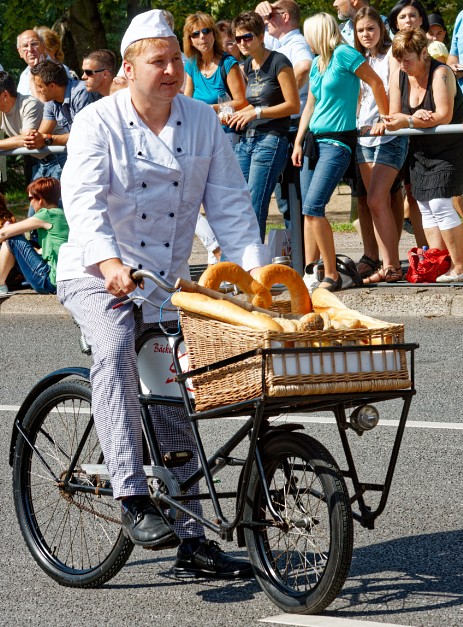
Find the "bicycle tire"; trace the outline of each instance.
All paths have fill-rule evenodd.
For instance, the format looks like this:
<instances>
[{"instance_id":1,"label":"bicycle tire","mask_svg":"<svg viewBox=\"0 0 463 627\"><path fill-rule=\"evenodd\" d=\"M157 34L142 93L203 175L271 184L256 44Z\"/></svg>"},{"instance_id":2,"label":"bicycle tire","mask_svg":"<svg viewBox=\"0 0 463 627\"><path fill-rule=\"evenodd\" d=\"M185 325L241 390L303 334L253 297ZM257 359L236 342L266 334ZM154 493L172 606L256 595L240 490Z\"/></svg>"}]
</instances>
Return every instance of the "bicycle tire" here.
<instances>
[{"instance_id":1,"label":"bicycle tire","mask_svg":"<svg viewBox=\"0 0 463 627\"><path fill-rule=\"evenodd\" d=\"M353 552L353 521L349 497L343 477L330 453L318 442L305 434L297 433L280 434L262 445L261 456L272 504L283 519L283 524L277 525L269 511L255 462L251 473L244 513L244 534L250 560L258 583L270 599L287 613L314 614L321 612L336 598L343 586L348 574Z\"/></svg>"},{"instance_id":2,"label":"bicycle tire","mask_svg":"<svg viewBox=\"0 0 463 627\"><path fill-rule=\"evenodd\" d=\"M53 478L24 438L19 435L15 451L13 467L13 483L14 501L19 525L26 544L37 563L49 576L63 586L87 588L99 587L119 572L132 552L133 544L121 531L119 506L112 497L68 490ZM52 385L38 396L25 415L23 426L30 440L49 465L56 477L63 480L91 417L91 386L85 380L68 380ZM84 485L97 485L108 487L110 481L102 477L87 475L79 466L85 463L104 463L95 427L93 423L76 465L73 480Z\"/></svg>"}]
</instances>

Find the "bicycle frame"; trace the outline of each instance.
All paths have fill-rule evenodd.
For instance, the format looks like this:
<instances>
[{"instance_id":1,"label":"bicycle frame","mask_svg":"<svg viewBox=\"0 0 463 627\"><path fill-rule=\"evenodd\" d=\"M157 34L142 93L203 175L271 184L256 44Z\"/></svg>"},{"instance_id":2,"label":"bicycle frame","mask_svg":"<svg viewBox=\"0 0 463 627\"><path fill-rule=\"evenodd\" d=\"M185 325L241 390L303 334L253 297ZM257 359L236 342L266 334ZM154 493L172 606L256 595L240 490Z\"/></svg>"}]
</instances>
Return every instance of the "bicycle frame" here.
<instances>
[{"instance_id":1,"label":"bicycle frame","mask_svg":"<svg viewBox=\"0 0 463 627\"><path fill-rule=\"evenodd\" d=\"M330 411L334 414L348 468L340 472L353 483L352 503L357 503L360 510L352 515L363 527L373 529L376 518L384 511L396 465L411 401L414 394L414 354L417 344L386 345L388 349L402 349L410 353L411 388L407 389L382 392L337 394L270 398L263 393L260 397L205 411L196 412L188 384L192 377L206 371L210 372L252 356L262 356L262 390L265 390L265 377L267 358L277 353L320 352L343 352L343 347L264 349L258 349L185 373L181 361L184 351L180 349L184 338L179 334L174 340L170 335L170 343L174 374L172 380L179 384L180 396L143 392L143 383L139 396L142 421L150 456L156 467L168 468L178 462L171 463L162 456L149 411L150 405L163 405L173 407L185 407L191 424L200 464L199 468L178 486L178 495L164 494L158 489L153 496L159 501L190 516L225 539L231 539L234 531L250 523L243 522L243 512L252 466L256 464L268 509L273 519L268 525L283 522L280 514L274 509L266 482L259 446L279 432L304 429L302 425L292 423L275 425L269 425L269 418L296 411L303 413ZM403 406L384 482L379 484L361 482L347 435L347 430L352 427L345 411L367 404L382 402L402 398ZM223 418L231 416L249 416L243 425L208 460L199 431L199 420ZM10 450L10 466L19 433L33 449L54 481L58 481L21 426L28 408L45 388L66 376L75 375L86 378L89 372L84 369L72 368L52 373L39 382L23 403L15 421ZM112 488L96 487L74 483L72 479L79 454L85 443L82 439L64 478L59 481L67 490L112 495ZM214 483L214 475L225 466L239 466L241 470L236 492L217 492ZM194 499L211 500L216 518L215 522L193 513L183 502ZM236 515L230 522L223 513L219 499L236 498ZM154 273L137 271L133 277L151 278L163 289L171 292L175 290ZM244 460L230 454L250 435L248 454ZM206 482L208 492L193 496L186 494L191 487L202 479ZM380 492L380 500L375 510L366 503L365 495L369 492ZM369 351L371 347L350 347L349 351ZM161 331L147 333L159 337L169 337ZM85 433L89 432L93 420L91 416Z\"/></svg>"}]
</instances>

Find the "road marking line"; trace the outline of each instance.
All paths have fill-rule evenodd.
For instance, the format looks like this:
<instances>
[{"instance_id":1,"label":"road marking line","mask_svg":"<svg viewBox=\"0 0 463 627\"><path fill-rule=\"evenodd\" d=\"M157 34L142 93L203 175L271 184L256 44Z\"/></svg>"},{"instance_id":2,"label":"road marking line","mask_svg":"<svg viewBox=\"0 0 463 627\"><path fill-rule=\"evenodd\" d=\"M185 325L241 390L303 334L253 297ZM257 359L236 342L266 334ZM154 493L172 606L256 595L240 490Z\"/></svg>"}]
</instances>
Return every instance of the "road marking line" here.
<instances>
[{"instance_id":1,"label":"road marking line","mask_svg":"<svg viewBox=\"0 0 463 627\"><path fill-rule=\"evenodd\" d=\"M459 430L463 430L463 422L447 422L425 421L413 421L411 420L406 422L406 428L436 429ZM336 424L335 419L331 417L319 416L314 416L298 414L287 414L274 420L282 423L289 420L303 423L330 424ZM396 420L382 420L381 417L378 426L391 427L397 427L400 421ZM17 412L21 406L5 405L0 405L0 411L11 412ZM226 417L220 419L231 420L238 420L243 421L249 418L239 416L237 417ZM89 413L90 410L80 409L80 413Z\"/></svg>"},{"instance_id":2,"label":"road marking line","mask_svg":"<svg viewBox=\"0 0 463 627\"><path fill-rule=\"evenodd\" d=\"M366 621L354 619L339 618L331 616L308 616L289 614L283 614L262 619L258 622L306 627L409 627L411 626L387 623Z\"/></svg>"}]
</instances>

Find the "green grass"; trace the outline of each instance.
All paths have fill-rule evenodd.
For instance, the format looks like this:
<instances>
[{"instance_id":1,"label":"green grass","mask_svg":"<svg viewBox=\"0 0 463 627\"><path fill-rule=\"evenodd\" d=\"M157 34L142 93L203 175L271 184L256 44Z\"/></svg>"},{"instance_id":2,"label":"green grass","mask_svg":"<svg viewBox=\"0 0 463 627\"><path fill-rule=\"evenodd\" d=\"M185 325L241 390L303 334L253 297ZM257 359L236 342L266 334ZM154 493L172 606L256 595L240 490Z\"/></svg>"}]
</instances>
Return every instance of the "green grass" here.
<instances>
[{"instance_id":1,"label":"green grass","mask_svg":"<svg viewBox=\"0 0 463 627\"><path fill-rule=\"evenodd\" d=\"M330 222L333 232L348 233L352 233L356 232L355 228L352 223ZM273 229L281 229L285 228L283 223L267 223L266 228L266 233Z\"/></svg>"},{"instance_id":2,"label":"green grass","mask_svg":"<svg viewBox=\"0 0 463 627\"><path fill-rule=\"evenodd\" d=\"M29 206L27 196L24 190L10 190L5 193L5 197L8 208L9 208L18 220L26 219L27 215Z\"/></svg>"}]
</instances>

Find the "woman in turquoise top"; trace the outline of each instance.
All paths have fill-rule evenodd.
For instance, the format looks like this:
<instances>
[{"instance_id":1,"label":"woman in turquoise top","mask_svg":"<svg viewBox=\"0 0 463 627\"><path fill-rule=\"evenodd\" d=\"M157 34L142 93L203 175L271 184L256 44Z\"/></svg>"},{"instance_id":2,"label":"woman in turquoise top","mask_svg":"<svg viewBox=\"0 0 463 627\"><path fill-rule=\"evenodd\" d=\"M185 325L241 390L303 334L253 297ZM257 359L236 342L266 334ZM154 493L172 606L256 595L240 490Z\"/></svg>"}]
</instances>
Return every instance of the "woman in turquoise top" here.
<instances>
[{"instance_id":1,"label":"woman in turquoise top","mask_svg":"<svg viewBox=\"0 0 463 627\"><path fill-rule=\"evenodd\" d=\"M188 57L185 66L186 78L184 94L209 104L220 116L219 99L229 98L228 106L231 112L239 110L247 105L245 94L245 82L238 63L234 57L223 50L221 39L214 20L211 16L205 13L198 12L186 18L183 33L184 54ZM230 139L233 145L239 138L227 125L227 118L221 120L223 124L224 131L232 133Z\"/></svg>"},{"instance_id":2,"label":"woman in turquoise top","mask_svg":"<svg viewBox=\"0 0 463 627\"><path fill-rule=\"evenodd\" d=\"M378 105L380 115L388 115L388 100L381 78L376 74L358 51L344 43L335 18L327 13L320 13L306 20L304 24L304 35L316 58L312 64L309 81L310 86L307 103L302 114L292 156L293 165L302 167L304 150L308 157L310 174L305 187L301 190L303 203L305 262L309 264L321 257L324 263L324 278L319 286L332 291L342 290L342 279L336 268L336 257L332 229L325 216L325 208L334 190L344 175L355 152L356 138L356 112L361 80L370 85ZM305 134L309 128L311 133Z\"/></svg>"},{"instance_id":3,"label":"woman in turquoise top","mask_svg":"<svg viewBox=\"0 0 463 627\"><path fill-rule=\"evenodd\" d=\"M30 184L27 189L30 204L36 212L34 216L13 224L8 224L0 229L0 295L8 294L8 288L5 282L10 271L16 263L24 277L34 290L41 294L56 294L56 267L60 245L68 241L69 229L62 209L57 207L60 197L60 184L57 179L50 177L41 177ZM37 230L41 254L36 251L28 240L24 237L24 233L35 229Z\"/></svg>"}]
</instances>

